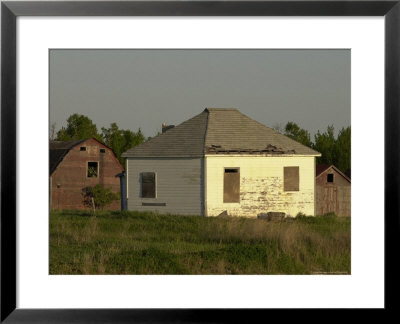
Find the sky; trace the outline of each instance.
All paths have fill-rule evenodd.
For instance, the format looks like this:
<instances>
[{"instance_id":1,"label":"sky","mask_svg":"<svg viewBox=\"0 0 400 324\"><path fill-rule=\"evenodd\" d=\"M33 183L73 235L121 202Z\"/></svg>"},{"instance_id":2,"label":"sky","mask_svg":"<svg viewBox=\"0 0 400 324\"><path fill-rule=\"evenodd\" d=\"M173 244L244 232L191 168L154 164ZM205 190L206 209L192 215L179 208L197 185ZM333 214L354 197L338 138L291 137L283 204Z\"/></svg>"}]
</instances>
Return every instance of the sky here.
<instances>
[{"instance_id":1,"label":"sky","mask_svg":"<svg viewBox=\"0 0 400 324\"><path fill-rule=\"evenodd\" d=\"M237 108L244 114L270 127L281 126L282 128L290 121L296 122L300 127L308 130L312 136L319 130L324 132L328 125L334 125L336 132L343 127L350 126L350 72L351 54L350 50L291 50L236 49L220 50L213 49L207 50L140 50L136 49L108 50L82 50L78 49L58 50L52 49L50 55L50 124L56 123L56 131L66 124L67 117L75 113L86 115L97 125L99 131L114 122L122 129L129 129L136 132L140 128L146 137L155 135L161 128L162 123L177 125L200 113L206 108Z\"/></svg>"}]
</instances>

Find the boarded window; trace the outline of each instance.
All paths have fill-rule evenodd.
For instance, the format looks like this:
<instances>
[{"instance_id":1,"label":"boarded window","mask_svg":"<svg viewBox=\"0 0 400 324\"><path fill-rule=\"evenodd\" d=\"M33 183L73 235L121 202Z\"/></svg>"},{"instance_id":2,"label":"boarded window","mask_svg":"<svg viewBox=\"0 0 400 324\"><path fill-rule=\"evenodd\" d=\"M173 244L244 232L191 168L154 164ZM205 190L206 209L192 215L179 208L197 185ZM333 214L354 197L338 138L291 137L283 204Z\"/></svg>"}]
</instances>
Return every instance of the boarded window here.
<instances>
[{"instance_id":1,"label":"boarded window","mask_svg":"<svg viewBox=\"0 0 400 324\"><path fill-rule=\"evenodd\" d=\"M299 191L299 167L284 167L284 191Z\"/></svg>"},{"instance_id":2,"label":"boarded window","mask_svg":"<svg viewBox=\"0 0 400 324\"><path fill-rule=\"evenodd\" d=\"M225 168L224 173L224 191L223 202L226 203L235 203L240 202L240 172L238 168Z\"/></svg>"},{"instance_id":3,"label":"boarded window","mask_svg":"<svg viewBox=\"0 0 400 324\"><path fill-rule=\"evenodd\" d=\"M144 198L155 198L156 196L156 180L155 173L153 172L144 172L142 173L141 174L141 197Z\"/></svg>"},{"instance_id":4,"label":"boarded window","mask_svg":"<svg viewBox=\"0 0 400 324\"><path fill-rule=\"evenodd\" d=\"M334 175L332 174L327 174L327 182L333 183L334 181Z\"/></svg>"},{"instance_id":5,"label":"boarded window","mask_svg":"<svg viewBox=\"0 0 400 324\"><path fill-rule=\"evenodd\" d=\"M87 173L87 177L98 177L98 162L88 162Z\"/></svg>"}]
</instances>

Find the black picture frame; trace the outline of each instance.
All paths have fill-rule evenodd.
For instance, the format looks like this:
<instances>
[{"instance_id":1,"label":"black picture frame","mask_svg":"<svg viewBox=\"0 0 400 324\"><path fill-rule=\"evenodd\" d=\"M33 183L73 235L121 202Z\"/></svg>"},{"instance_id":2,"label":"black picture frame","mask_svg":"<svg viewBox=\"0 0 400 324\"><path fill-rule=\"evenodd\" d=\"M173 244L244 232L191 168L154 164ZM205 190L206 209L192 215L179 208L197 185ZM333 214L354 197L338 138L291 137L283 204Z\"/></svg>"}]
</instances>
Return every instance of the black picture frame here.
<instances>
[{"instance_id":1,"label":"black picture frame","mask_svg":"<svg viewBox=\"0 0 400 324\"><path fill-rule=\"evenodd\" d=\"M81 323L182 322L186 323L205 322L236 322L243 314L251 321L264 316L267 310L189 309L16 309L16 162L16 18L20 16L384 16L385 20L385 182L385 307L380 312L395 311L397 306L397 289L399 285L399 277L394 262L398 255L400 222L399 215L400 198L398 186L400 177L399 172L400 86L400 0L388 1L285 1L262 1L104 1L100 2L60 1L1 1L1 243L1 322L10 323Z\"/></svg>"}]
</instances>

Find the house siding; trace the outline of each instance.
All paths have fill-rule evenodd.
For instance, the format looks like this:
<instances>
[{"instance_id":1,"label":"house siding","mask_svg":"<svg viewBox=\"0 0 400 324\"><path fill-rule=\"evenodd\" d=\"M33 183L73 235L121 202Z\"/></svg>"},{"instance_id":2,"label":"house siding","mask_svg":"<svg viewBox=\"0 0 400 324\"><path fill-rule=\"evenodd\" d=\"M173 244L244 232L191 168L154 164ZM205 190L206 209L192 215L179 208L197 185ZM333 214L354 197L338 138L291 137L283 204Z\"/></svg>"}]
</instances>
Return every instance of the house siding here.
<instances>
[{"instance_id":1,"label":"house siding","mask_svg":"<svg viewBox=\"0 0 400 324\"><path fill-rule=\"evenodd\" d=\"M239 216L256 217L258 213L275 212L284 212L286 215L295 216L300 212L309 215L314 215L315 207L315 157L311 156L237 156L217 155L219 156L207 155L205 165L207 166L206 179L206 215L211 216L216 216L226 210L230 216ZM240 168L240 203L223 203L224 168ZM299 166L299 191L284 191L284 167L292 167Z\"/></svg>"},{"instance_id":2,"label":"house siding","mask_svg":"<svg viewBox=\"0 0 400 324\"><path fill-rule=\"evenodd\" d=\"M153 211L159 213L163 213L189 215L203 215L204 203L203 158L127 158L128 210L149 211ZM140 174L143 172L156 172L156 198L141 198L140 193ZM142 203L151 204L165 204L165 206L156 205L150 206L143 206Z\"/></svg>"}]
</instances>

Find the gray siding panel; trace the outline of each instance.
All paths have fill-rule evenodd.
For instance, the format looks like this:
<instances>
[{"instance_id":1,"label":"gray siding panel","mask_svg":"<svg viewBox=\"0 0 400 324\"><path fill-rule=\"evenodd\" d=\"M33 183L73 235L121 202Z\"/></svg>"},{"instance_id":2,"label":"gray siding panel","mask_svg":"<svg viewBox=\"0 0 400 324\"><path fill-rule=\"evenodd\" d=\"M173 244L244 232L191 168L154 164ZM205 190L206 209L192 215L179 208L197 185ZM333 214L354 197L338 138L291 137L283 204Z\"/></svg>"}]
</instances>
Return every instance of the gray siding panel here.
<instances>
[{"instance_id":1,"label":"gray siding panel","mask_svg":"<svg viewBox=\"0 0 400 324\"><path fill-rule=\"evenodd\" d=\"M203 183L204 179L203 174L203 158L127 158L128 169L127 179L128 183L128 210L149 211L155 211L161 213L193 215L203 215L204 187ZM140 198L140 174L143 172L156 172L156 198ZM157 204L156 206L148 206L152 203ZM141 204L146 202L147 206ZM165 202L165 206L161 205Z\"/></svg>"}]
</instances>

